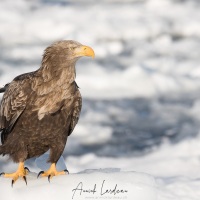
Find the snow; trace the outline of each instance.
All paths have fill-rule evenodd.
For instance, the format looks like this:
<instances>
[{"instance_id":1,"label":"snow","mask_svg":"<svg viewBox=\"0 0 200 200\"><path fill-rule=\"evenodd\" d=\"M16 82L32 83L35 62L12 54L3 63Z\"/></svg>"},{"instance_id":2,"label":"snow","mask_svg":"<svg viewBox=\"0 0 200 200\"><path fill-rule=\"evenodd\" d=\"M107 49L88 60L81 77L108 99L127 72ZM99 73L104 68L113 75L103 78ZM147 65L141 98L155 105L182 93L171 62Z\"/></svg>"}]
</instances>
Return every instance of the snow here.
<instances>
[{"instance_id":1,"label":"snow","mask_svg":"<svg viewBox=\"0 0 200 200\"><path fill-rule=\"evenodd\" d=\"M142 173L130 172L120 172L119 170L111 169L105 170L90 170L82 172L78 174L62 175L64 176L55 177L51 179L51 183L48 183L47 178L43 178L37 179L36 174L32 173L27 177L28 185L26 188L24 181L18 181L13 187L13 189L9 188L10 187L9 180L0 179L0 182L2 190L1 195L11 200L16 199L28 199L33 200L42 198L47 199L60 199L58 200L71 199L77 200L86 199L126 199L130 200L134 198L142 200L146 200L147 199L152 200L156 199L156 189L155 182L154 178L148 175ZM87 190L89 192L84 192Z\"/></svg>"},{"instance_id":2,"label":"snow","mask_svg":"<svg viewBox=\"0 0 200 200\"><path fill-rule=\"evenodd\" d=\"M67 158L68 167L77 171L81 169L87 168L88 165L92 168L101 168L105 166L109 167L113 166L117 166L125 171L129 171L142 172L147 174L151 174L155 179L157 188L156 193L159 200L178 199L199 199L200 195L199 192L200 178L199 180L200 174L199 168L200 162L199 157L200 151L197 147L199 146L200 138L197 138L183 141L178 144L172 146L167 143L162 145L163 146L152 153L141 157L116 158L98 157L93 154L89 154L78 157L71 156Z\"/></svg>"},{"instance_id":3,"label":"snow","mask_svg":"<svg viewBox=\"0 0 200 200\"><path fill-rule=\"evenodd\" d=\"M200 60L199 54L200 44L200 14L199 10L200 4L199 0L107 0L98 1L90 0L81 0L77 1L67 0L20 0L16 1L8 0L1 0L0 17L0 86L4 85L19 74L35 70L39 67L44 48L56 40L65 39L73 39L92 47L97 55L95 59L82 58L77 64L77 81L83 97L83 107L79 123L70 137L65 150L58 164L58 170L67 168L71 175L53 178L50 185L46 179L36 179L36 174L41 170L45 170L50 166L45 164L48 153L36 159L29 159L26 164L32 172L28 177L28 187L20 179L11 190L9 179L0 178L1 192L1 198L10 199L38 199L42 196L51 199L70 199L72 187L83 181L89 187L97 181L99 186L104 178L108 178L110 188L117 183L131 188L131 194L127 199L156 199L155 192L158 200L200 200L200 161L199 156L200 132L200 99L200 70L199 66ZM0 171L13 172L18 166L3 156L0 160ZM96 169L91 171L85 169Z\"/></svg>"}]
</instances>

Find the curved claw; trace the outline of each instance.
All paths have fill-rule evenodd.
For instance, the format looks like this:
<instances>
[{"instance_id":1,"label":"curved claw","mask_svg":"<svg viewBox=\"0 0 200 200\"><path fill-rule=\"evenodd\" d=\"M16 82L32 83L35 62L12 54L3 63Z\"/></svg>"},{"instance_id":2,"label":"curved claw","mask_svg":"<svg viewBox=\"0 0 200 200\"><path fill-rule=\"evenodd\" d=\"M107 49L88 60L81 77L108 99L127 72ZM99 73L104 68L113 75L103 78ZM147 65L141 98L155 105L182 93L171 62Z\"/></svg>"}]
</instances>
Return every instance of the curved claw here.
<instances>
[{"instance_id":1,"label":"curved claw","mask_svg":"<svg viewBox=\"0 0 200 200\"><path fill-rule=\"evenodd\" d=\"M0 176L5 175L5 173L3 171L1 174L0 172Z\"/></svg>"},{"instance_id":2,"label":"curved claw","mask_svg":"<svg viewBox=\"0 0 200 200\"><path fill-rule=\"evenodd\" d=\"M39 178L40 175L44 173L44 171L40 171L38 174L37 178Z\"/></svg>"},{"instance_id":3,"label":"curved claw","mask_svg":"<svg viewBox=\"0 0 200 200\"><path fill-rule=\"evenodd\" d=\"M51 175L48 175L48 180L50 184L50 181Z\"/></svg>"},{"instance_id":4,"label":"curved claw","mask_svg":"<svg viewBox=\"0 0 200 200\"><path fill-rule=\"evenodd\" d=\"M23 178L27 186L27 181L26 176L23 176Z\"/></svg>"},{"instance_id":5,"label":"curved claw","mask_svg":"<svg viewBox=\"0 0 200 200\"><path fill-rule=\"evenodd\" d=\"M68 174L69 174L69 172L66 168L64 171L65 172Z\"/></svg>"},{"instance_id":6,"label":"curved claw","mask_svg":"<svg viewBox=\"0 0 200 200\"><path fill-rule=\"evenodd\" d=\"M23 168L28 171L29 173L30 171L28 167L27 167Z\"/></svg>"},{"instance_id":7,"label":"curved claw","mask_svg":"<svg viewBox=\"0 0 200 200\"><path fill-rule=\"evenodd\" d=\"M13 185L15 181L13 180L12 179L11 185L13 188Z\"/></svg>"}]
</instances>

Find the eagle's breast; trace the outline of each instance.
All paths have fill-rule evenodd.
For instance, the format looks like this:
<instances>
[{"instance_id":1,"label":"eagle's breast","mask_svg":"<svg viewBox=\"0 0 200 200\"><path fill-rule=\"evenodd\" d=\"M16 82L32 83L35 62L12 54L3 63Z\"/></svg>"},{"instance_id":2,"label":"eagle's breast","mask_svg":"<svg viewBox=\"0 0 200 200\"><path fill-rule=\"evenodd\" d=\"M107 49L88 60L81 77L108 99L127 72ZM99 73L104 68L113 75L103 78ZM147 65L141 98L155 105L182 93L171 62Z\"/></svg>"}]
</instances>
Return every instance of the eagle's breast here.
<instances>
[{"instance_id":1,"label":"eagle's breast","mask_svg":"<svg viewBox=\"0 0 200 200\"><path fill-rule=\"evenodd\" d=\"M60 74L61 75L53 78L55 79L51 79L48 81L41 83L41 77L35 77L35 79L37 79L32 82L32 88L34 92L33 95L32 102L33 106L32 107L32 111L37 111L38 113L38 118L39 120L43 119L45 115L54 113L61 109L65 108L65 106L68 110L67 109L68 114L70 114L74 99L74 97L76 90L76 86L75 82L71 82L67 81L66 80L64 75L67 73L63 70L64 71ZM36 97L38 98L34 98L34 96Z\"/></svg>"}]
</instances>

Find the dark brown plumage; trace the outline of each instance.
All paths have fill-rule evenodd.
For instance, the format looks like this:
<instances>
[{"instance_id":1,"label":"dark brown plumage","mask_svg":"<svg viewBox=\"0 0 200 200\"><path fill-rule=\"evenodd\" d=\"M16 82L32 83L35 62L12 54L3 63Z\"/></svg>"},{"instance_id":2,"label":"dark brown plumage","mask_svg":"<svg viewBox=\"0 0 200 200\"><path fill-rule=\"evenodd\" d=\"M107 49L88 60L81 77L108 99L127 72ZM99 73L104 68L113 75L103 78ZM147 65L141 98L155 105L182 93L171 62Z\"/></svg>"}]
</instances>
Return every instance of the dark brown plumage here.
<instances>
[{"instance_id":1,"label":"dark brown plumage","mask_svg":"<svg viewBox=\"0 0 200 200\"><path fill-rule=\"evenodd\" d=\"M68 137L72 132L78 121L81 109L82 99L77 85L75 81L75 62L82 56L90 56L94 57L94 52L90 47L84 46L77 42L76 41L60 41L53 44L45 50L42 61L41 67L36 71L24 74L17 77L10 83L6 85L4 89L0 89L4 94L1 102L0 113L0 124L2 145L0 147L0 154L7 154L12 158L14 162L22 163L19 168L23 171L22 169L23 163L26 159L41 155L50 149L50 155L49 162L56 164L64 149ZM14 182L17 180L15 172L12 177ZM57 175L51 173L46 174L49 175ZM26 172L22 175L25 176Z\"/></svg>"}]
</instances>

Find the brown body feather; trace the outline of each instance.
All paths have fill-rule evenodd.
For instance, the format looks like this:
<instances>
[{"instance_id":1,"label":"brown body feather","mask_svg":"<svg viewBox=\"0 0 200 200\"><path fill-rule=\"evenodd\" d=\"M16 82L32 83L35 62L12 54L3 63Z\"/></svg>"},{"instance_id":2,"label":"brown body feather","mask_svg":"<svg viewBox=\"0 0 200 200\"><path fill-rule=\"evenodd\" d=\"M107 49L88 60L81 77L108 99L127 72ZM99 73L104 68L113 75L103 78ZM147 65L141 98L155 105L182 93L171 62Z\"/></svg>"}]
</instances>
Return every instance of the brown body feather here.
<instances>
[{"instance_id":1,"label":"brown body feather","mask_svg":"<svg viewBox=\"0 0 200 200\"><path fill-rule=\"evenodd\" d=\"M81 45L72 41L61 41L63 42L58 42L47 48L44 55L41 68L34 72L23 74L15 78L10 84L6 86L5 92L1 102L0 113L0 123L2 146L0 146L0 154L7 154L16 162L22 162L29 158L36 156L39 156L50 149L50 162L57 162L63 151L68 137L72 132L78 121L81 109L82 99L78 87L74 80L75 78L75 64L78 58L77 57L69 59L70 57L70 53L65 53L70 50L69 47Z\"/></svg>"}]
</instances>

